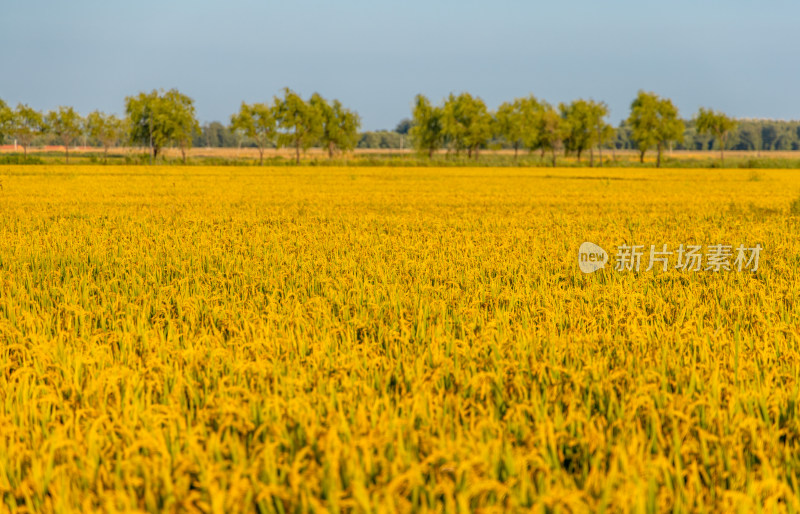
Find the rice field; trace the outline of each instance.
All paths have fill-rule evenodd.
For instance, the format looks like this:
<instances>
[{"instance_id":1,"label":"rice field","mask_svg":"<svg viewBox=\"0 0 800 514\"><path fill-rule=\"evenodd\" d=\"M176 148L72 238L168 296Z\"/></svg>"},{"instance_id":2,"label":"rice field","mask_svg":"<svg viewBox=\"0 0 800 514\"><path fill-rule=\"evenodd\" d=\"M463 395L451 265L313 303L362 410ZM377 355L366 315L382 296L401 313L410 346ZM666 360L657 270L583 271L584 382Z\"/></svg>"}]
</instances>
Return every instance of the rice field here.
<instances>
[{"instance_id":1,"label":"rice field","mask_svg":"<svg viewBox=\"0 0 800 514\"><path fill-rule=\"evenodd\" d=\"M800 218L789 209L800 193L800 171L717 170L461 168L0 166L0 512L540 512L800 512L800 275ZM615 270L615 246L762 245L758 271ZM584 275L578 267L578 247L587 240L607 250L612 260L603 270Z\"/></svg>"}]
</instances>

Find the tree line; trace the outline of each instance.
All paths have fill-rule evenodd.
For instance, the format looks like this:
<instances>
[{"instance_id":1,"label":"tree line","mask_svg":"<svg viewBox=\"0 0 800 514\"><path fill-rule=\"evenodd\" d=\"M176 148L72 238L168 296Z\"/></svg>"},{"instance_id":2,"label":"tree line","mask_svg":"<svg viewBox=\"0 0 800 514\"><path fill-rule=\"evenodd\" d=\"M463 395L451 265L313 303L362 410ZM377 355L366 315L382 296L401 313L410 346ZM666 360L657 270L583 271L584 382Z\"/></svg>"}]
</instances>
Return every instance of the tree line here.
<instances>
[{"instance_id":1,"label":"tree line","mask_svg":"<svg viewBox=\"0 0 800 514\"><path fill-rule=\"evenodd\" d=\"M62 107L44 114L24 104L11 108L0 98L0 142L7 138L20 145L26 159L28 149L35 140L44 136L55 138L65 151L65 160L69 163L69 147L83 136L87 136L102 145L106 161L109 148L121 143L127 143L148 148L153 159L157 159L165 147L179 148L185 163L188 150L194 145L202 131L196 118L194 100L174 88L168 91L158 90L125 98L125 118L96 111L82 118L72 107ZM232 115L227 131L239 140L246 137L259 149L261 164L265 149L272 146L294 148L296 162L300 162L300 153L315 145L325 148L332 158L336 153L349 151L356 146L361 121L357 113L346 108L337 100L329 101L317 93L305 100L288 88L284 88L282 98L276 97L269 103L242 103L238 112Z\"/></svg>"},{"instance_id":2,"label":"tree line","mask_svg":"<svg viewBox=\"0 0 800 514\"><path fill-rule=\"evenodd\" d=\"M759 120L737 119L735 127L725 136L724 149L744 151L800 150L800 122L779 120ZM405 118L392 129L363 131L359 134L356 148L392 150L414 148L408 134L412 122L410 118ZM256 147L255 143L245 137L239 137L231 131L230 127L215 121L201 125L201 131L195 135L194 146L201 147ZM682 140L673 143L671 148L677 150L720 151L720 144L713 134L698 132L695 119L683 119L685 127ZM636 142L629 136L631 130L627 118L613 129L613 137L597 148L601 152L611 152L615 150L637 150ZM501 137L494 135L486 147L492 149L514 149L513 145L509 144Z\"/></svg>"},{"instance_id":3,"label":"tree line","mask_svg":"<svg viewBox=\"0 0 800 514\"><path fill-rule=\"evenodd\" d=\"M682 141L676 142L672 148L682 150L718 150L723 149L743 151L785 151L800 150L800 121L748 119L737 119L735 127L726 135L725 140L721 141L712 134L698 132L696 119L685 120L685 129ZM610 145L617 149L636 149L636 143L630 137L630 127L626 119L615 130L615 135Z\"/></svg>"},{"instance_id":4,"label":"tree line","mask_svg":"<svg viewBox=\"0 0 800 514\"><path fill-rule=\"evenodd\" d=\"M658 167L665 149L718 150L724 160L724 149L747 150L800 150L800 123L769 120L734 120L723 113L702 107L691 120L682 119L672 101L641 90L631 104L629 116L614 128L607 122L608 106L603 102L581 99L553 105L532 95L501 104L496 110L489 110L481 98L467 93L451 94L436 106L425 95L416 95L410 119L402 120L393 131L360 132L360 116L336 100L330 101L316 93L305 99L285 87L281 97L274 96L271 102L248 104L244 102L226 125L216 122L200 126L196 118L194 100L174 89L168 91L156 90L125 98L125 118L96 111L82 118L72 107L61 107L45 114L22 103L13 109L0 99L0 140L15 140L26 156L30 145L45 138L64 147L65 157L69 162L69 147L83 137L102 147L106 158L110 148L120 144L130 144L148 148L153 159L157 159L165 147L178 147L185 162L188 149L194 146L230 147L243 145L257 148L261 164L266 148L292 148L298 163L302 152L313 146L324 148L330 157L357 148L414 148L418 153L431 157L440 151L475 159L487 148L511 148L516 161L520 151L537 152L555 165L557 154L574 155L579 162L587 153L593 166L596 153L601 163L603 150L635 149L643 162L646 153L654 150Z\"/></svg>"},{"instance_id":5,"label":"tree line","mask_svg":"<svg viewBox=\"0 0 800 514\"><path fill-rule=\"evenodd\" d=\"M450 94L440 105L434 105L423 94L416 97L412 115L410 135L416 150L431 157L441 149L457 154L465 151L468 158L477 158L480 150L495 140L514 150L514 159L518 157L519 151L540 152L542 157L548 154L554 167L558 153L575 156L579 162L585 153L589 153L590 164L594 164L595 150L602 161L602 151L619 138L616 130L606 121L609 111L605 102L580 99L555 106L532 95L501 104L496 111L490 112L482 100L467 93L458 95ZM651 92L640 91L631 105L630 116L624 121L625 137L639 152L642 163L647 152L652 150L656 152L656 166L661 165L663 151L683 142L686 125L671 100L663 98ZM701 108L693 120L693 126L697 133L709 135L721 141L720 150L722 159L726 140L738 123L723 113Z\"/></svg>"}]
</instances>

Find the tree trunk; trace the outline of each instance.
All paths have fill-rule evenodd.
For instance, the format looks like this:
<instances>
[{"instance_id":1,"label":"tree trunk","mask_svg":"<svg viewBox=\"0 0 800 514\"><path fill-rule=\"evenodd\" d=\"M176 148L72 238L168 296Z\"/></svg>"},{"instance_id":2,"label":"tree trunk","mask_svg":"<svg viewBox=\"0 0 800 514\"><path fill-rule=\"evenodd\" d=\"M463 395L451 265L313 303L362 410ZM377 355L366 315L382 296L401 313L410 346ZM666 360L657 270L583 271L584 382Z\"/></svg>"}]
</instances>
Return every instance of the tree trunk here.
<instances>
[{"instance_id":1,"label":"tree trunk","mask_svg":"<svg viewBox=\"0 0 800 514\"><path fill-rule=\"evenodd\" d=\"M299 141L298 141L295 146L296 148L296 164L300 165L300 145Z\"/></svg>"},{"instance_id":2,"label":"tree trunk","mask_svg":"<svg viewBox=\"0 0 800 514\"><path fill-rule=\"evenodd\" d=\"M602 145L599 145L598 148L599 167L603 167L602 147Z\"/></svg>"},{"instance_id":3,"label":"tree trunk","mask_svg":"<svg viewBox=\"0 0 800 514\"><path fill-rule=\"evenodd\" d=\"M555 146L552 151L552 167L556 168L556 151Z\"/></svg>"},{"instance_id":4,"label":"tree trunk","mask_svg":"<svg viewBox=\"0 0 800 514\"><path fill-rule=\"evenodd\" d=\"M328 143L328 149L329 159L332 159L334 154L334 145L332 141Z\"/></svg>"},{"instance_id":5,"label":"tree trunk","mask_svg":"<svg viewBox=\"0 0 800 514\"><path fill-rule=\"evenodd\" d=\"M590 149L590 167L594 167L594 150L592 146Z\"/></svg>"},{"instance_id":6,"label":"tree trunk","mask_svg":"<svg viewBox=\"0 0 800 514\"><path fill-rule=\"evenodd\" d=\"M27 161L27 145L22 145L23 147L24 157L24 161Z\"/></svg>"},{"instance_id":7,"label":"tree trunk","mask_svg":"<svg viewBox=\"0 0 800 514\"><path fill-rule=\"evenodd\" d=\"M434 151L434 148L432 147L430 147L428 151L428 155L429 159L432 159Z\"/></svg>"},{"instance_id":8,"label":"tree trunk","mask_svg":"<svg viewBox=\"0 0 800 514\"><path fill-rule=\"evenodd\" d=\"M516 162L518 159L518 152L519 144L520 143L516 142L514 144L514 161Z\"/></svg>"},{"instance_id":9,"label":"tree trunk","mask_svg":"<svg viewBox=\"0 0 800 514\"><path fill-rule=\"evenodd\" d=\"M720 135L719 142L720 140L720 155L721 163L724 163L724 154L725 140L723 135Z\"/></svg>"},{"instance_id":10,"label":"tree trunk","mask_svg":"<svg viewBox=\"0 0 800 514\"><path fill-rule=\"evenodd\" d=\"M576 151L577 155L577 162L580 163L581 161L581 155L582 151L581 149L577 149Z\"/></svg>"},{"instance_id":11,"label":"tree trunk","mask_svg":"<svg viewBox=\"0 0 800 514\"><path fill-rule=\"evenodd\" d=\"M107 163L108 147L104 147L104 164L108 164Z\"/></svg>"},{"instance_id":12,"label":"tree trunk","mask_svg":"<svg viewBox=\"0 0 800 514\"><path fill-rule=\"evenodd\" d=\"M640 163L642 163L644 162L644 158L646 150L640 150Z\"/></svg>"},{"instance_id":13,"label":"tree trunk","mask_svg":"<svg viewBox=\"0 0 800 514\"><path fill-rule=\"evenodd\" d=\"M259 147L259 153L260 157L259 164L260 166L264 166L263 165L264 147Z\"/></svg>"},{"instance_id":14,"label":"tree trunk","mask_svg":"<svg viewBox=\"0 0 800 514\"><path fill-rule=\"evenodd\" d=\"M661 164L662 149L662 145L659 143L657 146L657 162L656 164L657 168L660 168Z\"/></svg>"},{"instance_id":15,"label":"tree trunk","mask_svg":"<svg viewBox=\"0 0 800 514\"><path fill-rule=\"evenodd\" d=\"M65 163L68 164L69 164L69 150L68 145L65 145Z\"/></svg>"},{"instance_id":16,"label":"tree trunk","mask_svg":"<svg viewBox=\"0 0 800 514\"><path fill-rule=\"evenodd\" d=\"M466 150L468 150L468 159L471 159L472 157L472 147L470 147Z\"/></svg>"}]
</instances>

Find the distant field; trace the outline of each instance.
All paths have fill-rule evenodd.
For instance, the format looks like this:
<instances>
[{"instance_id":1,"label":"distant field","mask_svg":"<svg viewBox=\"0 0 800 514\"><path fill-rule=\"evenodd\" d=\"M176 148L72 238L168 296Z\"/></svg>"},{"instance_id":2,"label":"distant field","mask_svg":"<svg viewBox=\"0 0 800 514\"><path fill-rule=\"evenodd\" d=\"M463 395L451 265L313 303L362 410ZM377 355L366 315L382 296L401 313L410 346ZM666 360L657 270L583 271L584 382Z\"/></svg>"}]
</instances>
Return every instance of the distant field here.
<instances>
[{"instance_id":1,"label":"distant field","mask_svg":"<svg viewBox=\"0 0 800 514\"><path fill-rule=\"evenodd\" d=\"M538 168L152 167L146 166L0 166L0 510L47 511L379 512L470 511L603 512L800 512L800 217L789 207L800 194L800 172L785 170L688 170ZM757 271L614 271L612 266L587 276L578 270L578 247L588 240L612 252L615 245L741 244L765 248Z\"/></svg>"},{"instance_id":2,"label":"distant field","mask_svg":"<svg viewBox=\"0 0 800 514\"><path fill-rule=\"evenodd\" d=\"M259 156L257 148L223 148L197 147L189 150L188 154L190 158L209 157L213 158L258 160ZM800 151L739 151L727 150L724 156L731 161L760 158L767 159L785 159L800 160ZM357 149L343 157L344 159L374 156L412 156L416 154L413 149ZM681 160L688 159L702 161L718 161L719 151L703 151L675 150L663 153L667 157ZM615 150L603 149L603 158L609 160L614 158L624 162L639 162L639 152L634 150ZM147 154L147 149L119 147L108 150L110 155L118 156ZM500 150L482 150L480 154L484 160L499 156L508 159L513 157L515 151L507 149ZM281 149L266 149L264 158L279 157L294 159L294 150L286 147ZM33 147L28 150L29 154L62 154L65 148L59 146L47 146L45 147ZM84 147L76 147L69 149L73 157L83 154L102 154L102 148ZM313 148L304 153L304 159L328 159L327 151L317 148ZM181 159L180 151L176 149L164 149L164 155L171 159ZM0 153L9 154L15 151L13 145L0 146ZM576 156L572 155L567 157L559 156L559 161L570 162L577 162ZM646 154L646 162L655 162L655 151L651 151ZM529 155L538 156L539 152L530 153L520 150L519 155L522 159ZM582 162L589 163L589 153L582 155ZM448 156L446 150L437 152L438 156ZM16 153L23 151L19 146ZM594 157L599 160L598 153Z\"/></svg>"},{"instance_id":3,"label":"distant field","mask_svg":"<svg viewBox=\"0 0 800 514\"><path fill-rule=\"evenodd\" d=\"M233 158L238 157L257 159L259 155L257 148L227 148L205 147L196 147L189 150L188 154L193 157L204 156ZM123 147L109 149L109 155L121 155L147 153L147 149ZM294 150L290 148L272 149L265 150L265 156L280 156L288 158L294 158ZM65 151L63 146L46 146L29 148L28 153L56 153ZM70 147L70 152L81 153L103 153L103 148L87 147ZM323 157L327 157L327 152L317 147L307 150L306 155ZM360 154L384 153L388 150L378 149L356 149L353 153ZM181 157L180 150L167 147L164 151L168 157L177 158ZM0 145L0 153L11 153L15 152L13 145ZM408 149L396 149L395 152L402 153L411 153ZM22 152L22 148L18 147L16 153Z\"/></svg>"}]
</instances>

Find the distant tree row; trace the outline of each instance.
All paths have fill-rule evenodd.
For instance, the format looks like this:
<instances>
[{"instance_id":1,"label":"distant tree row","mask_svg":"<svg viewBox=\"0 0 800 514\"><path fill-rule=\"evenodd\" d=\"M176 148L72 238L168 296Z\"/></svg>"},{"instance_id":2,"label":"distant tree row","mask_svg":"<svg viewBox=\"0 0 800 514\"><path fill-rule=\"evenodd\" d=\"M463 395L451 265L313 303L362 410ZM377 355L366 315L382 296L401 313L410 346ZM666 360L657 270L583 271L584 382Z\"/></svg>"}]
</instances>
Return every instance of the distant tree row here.
<instances>
[{"instance_id":1,"label":"distant tree row","mask_svg":"<svg viewBox=\"0 0 800 514\"><path fill-rule=\"evenodd\" d=\"M542 155L549 154L554 166L558 152L573 152L579 159L588 150L593 162L595 147L600 151L604 143L613 137L613 129L604 121L609 111L605 103L588 100L577 100L567 104L562 103L557 107L531 96L504 103L494 112L490 112L482 100L467 93L456 95L451 94L441 105L435 106L423 94L416 97L412 114L410 136L417 151L432 157L435 152L443 148L457 154L466 149L467 156L477 158L481 149L487 147L491 141L499 139L514 149L515 160L520 149L531 151L540 151Z\"/></svg>"},{"instance_id":2,"label":"distant tree row","mask_svg":"<svg viewBox=\"0 0 800 514\"><path fill-rule=\"evenodd\" d=\"M725 134L724 148L720 146L718 138L712 133L698 131L697 119L683 119L685 128L681 140L672 142L671 148L685 150L739 150L743 151L800 150L800 121L738 119L734 128ZM358 148L369 148L397 149L409 147L409 139L400 137L407 133L407 125L411 123L411 119L405 119L393 130L362 132ZM598 146L598 150L637 150L637 143L632 139L630 121L626 119L612 129L612 137L603 144ZM487 147L513 149L514 146L501 137L494 135Z\"/></svg>"},{"instance_id":3,"label":"distant tree row","mask_svg":"<svg viewBox=\"0 0 800 514\"><path fill-rule=\"evenodd\" d=\"M515 160L519 150L540 151L542 155L549 154L555 167L557 153L574 154L580 162L583 153L588 151L593 165L595 148L602 158L602 151L615 137L615 131L606 121L608 110L606 103L581 99L555 106L531 96L504 103L495 112L490 112L482 100L467 93L456 96L452 94L439 106L434 106L423 94L415 98L410 134L414 145L418 152L431 156L441 148L457 153L466 149L468 156L477 158L479 151L498 139L515 150ZM658 167L661 163L663 150L683 140L685 125L678 115L678 110L669 99L663 99L652 93L640 91L631 105L630 115L626 121L626 137L639 152L641 161L649 150L656 149ZM724 114L701 108L696 117L694 125L699 133L709 134L721 141L723 149L727 137L737 124Z\"/></svg>"},{"instance_id":4,"label":"distant tree row","mask_svg":"<svg viewBox=\"0 0 800 514\"><path fill-rule=\"evenodd\" d=\"M65 160L69 163L69 149L81 136L88 136L103 146L106 157L109 149L123 142L141 143L152 148L155 157L166 144L178 144L184 153L191 145L191 133L198 128L192 100L176 91L172 90L166 93L155 91L149 94L142 93L135 97L126 98L127 118L121 119L114 115L95 111L83 118L71 107L62 107L44 114L24 104L19 104L13 109L0 99L0 137L13 140L21 147L26 158L28 149L35 140L44 136L53 137L65 150Z\"/></svg>"},{"instance_id":5,"label":"distant tree row","mask_svg":"<svg viewBox=\"0 0 800 514\"><path fill-rule=\"evenodd\" d=\"M289 89L285 87L283 99L274 98L272 105L261 103L247 104L243 102L238 113L231 116L231 128L234 133L239 132L249 138L259 150L260 160L263 164L264 149L274 146L294 148L296 161L300 163L300 153L315 145L319 145L327 150L330 158L336 153L352 150L358 142L358 130L360 126L360 118L355 112L345 109L337 99L330 103L316 92L306 101Z\"/></svg>"},{"instance_id":6,"label":"distant tree row","mask_svg":"<svg viewBox=\"0 0 800 514\"><path fill-rule=\"evenodd\" d=\"M483 100L468 93L451 94L437 106L421 94L414 99L411 119L402 120L393 131L359 132L360 119L357 113L347 109L337 100L330 102L315 92L307 101L286 87L282 96L265 103L242 104L238 112L232 115L228 126L216 121L200 127L196 119L194 100L176 90L157 90L125 98L125 119L96 111L83 118L72 107L61 107L48 113L42 113L24 104L12 108L0 99L0 142L14 140L27 156L27 149L36 141L46 140L63 146L69 162L69 147L81 138L103 147L106 156L111 147L121 144L132 144L150 149L152 157L157 158L165 147L178 147L185 161L188 149L194 146L228 147L248 146L257 148L262 164L266 148L281 147L293 148L298 163L302 152L313 146L323 147L330 156L357 148L415 148L420 154L432 156L439 150L476 159L483 149L501 147L513 149L516 160L520 150L548 155L554 164L559 153L575 155L579 162L587 151L592 165L597 151L601 162L603 149L636 149L642 161L648 151L655 150L659 167L664 149L718 150L724 160L724 149L747 150L800 150L800 123L769 120L734 120L722 113L702 107L691 120L682 120L673 102L641 90L631 105L630 115L616 129L607 123L608 109L606 103L580 99L554 106L531 95L501 104L495 111L489 111Z\"/></svg>"},{"instance_id":7,"label":"distant tree row","mask_svg":"<svg viewBox=\"0 0 800 514\"><path fill-rule=\"evenodd\" d=\"M60 107L56 110L43 114L24 104L19 104L15 109L11 108L0 98L0 142L7 138L14 140L21 146L26 157L28 148L38 136L49 134L65 147L66 160L69 161L69 146L82 135L88 135L104 146L105 150L114 145L124 136L124 123L112 115L107 115L96 111L83 118L71 107Z\"/></svg>"},{"instance_id":8,"label":"distant tree row","mask_svg":"<svg viewBox=\"0 0 800 514\"><path fill-rule=\"evenodd\" d=\"M102 145L107 156L108 149L120 143L130 143L149 148L153 159L157 158L164 148L171 146L179 148L185 163L188 150L203 137L203 131L197 122L193 99L173 89L165 92L157 90L125 98L125 120L96 111L83 118L71 107L61 107L45 115L21 103L13 109L0 99L0 142L7 136L21 146L27 159L27 149L37 137L48 135L55 138L65 149L65 158L69 163L69 148L82 136L88 136ZM346 108L337 100L330 102L315 92L307 101L286 87L282 98L274 97L272 103L242 103L239 112L231 116L229 128L216 123L216 143L232 139L240 142L246 138L259 149L261 164L265 148L276 146L293 148L298 163L302 152L314 145L320 145L326 149L331 157L338 152L345 152L355 148L359 139L360 118L356 113ZM206 133L206 140L210 146L211 140Z\"/></svg>"},{"instance_id":9,"label":"distant tree row","mask_svg":"<svg viewBox=\"0 0 800 514\"><path fill-rule=\"evenodd\" d=\"M685 121L685 128L682 141L675 142L673 149L696 150L714 150L721 151L725 149L745 151L800 150L800 122L796 121L770 120L758 120L738 119L734 128L725 134L724 141L712 133L700 130L696 119ZM626 120L616 128L612 146L618 149L636 149L636 143L630 136L631 127Z\"/></svg>"}]
</instances>

